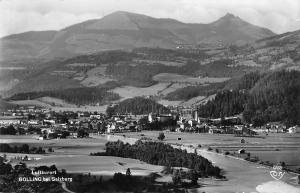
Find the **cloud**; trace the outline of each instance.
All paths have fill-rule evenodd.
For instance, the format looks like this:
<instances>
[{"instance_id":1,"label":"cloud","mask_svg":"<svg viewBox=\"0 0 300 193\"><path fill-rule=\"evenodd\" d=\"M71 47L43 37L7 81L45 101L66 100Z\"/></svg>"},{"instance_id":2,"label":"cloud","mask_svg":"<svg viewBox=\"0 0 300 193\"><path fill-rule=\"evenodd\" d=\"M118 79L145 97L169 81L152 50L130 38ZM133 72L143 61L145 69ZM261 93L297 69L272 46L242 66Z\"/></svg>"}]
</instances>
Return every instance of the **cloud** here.
<instances>
[{"instance_id":1,"label":"cloud","mask_svg":"<svg viewBox=\"0 0 300 193\"><path fill-rule=\"evenodd\" d=\"M173 18L184 22L197 23L208 23L213 21L224 15L228 12L232 13L251 23L268 28L277 33L281 33L294 30L299 29L300 7L300 1L296 0L261 0L257 1L249 0L160 0L91 0L32 0L28 1L20 0L2 0L0 3L0 37L9 34L33 30L58 30L70 25L84 21L89 19L100 18L112 12L120 10L145 14L154 17L162 17Z\"/></svg>"}]
</instances>

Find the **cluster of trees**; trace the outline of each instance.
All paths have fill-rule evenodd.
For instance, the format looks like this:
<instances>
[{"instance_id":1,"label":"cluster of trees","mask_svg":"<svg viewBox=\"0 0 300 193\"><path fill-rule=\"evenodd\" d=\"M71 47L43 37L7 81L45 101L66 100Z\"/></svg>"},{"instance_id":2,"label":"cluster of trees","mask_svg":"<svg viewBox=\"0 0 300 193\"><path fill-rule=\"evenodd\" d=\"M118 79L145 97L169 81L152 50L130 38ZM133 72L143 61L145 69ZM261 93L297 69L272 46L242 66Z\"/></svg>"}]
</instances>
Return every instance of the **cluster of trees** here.
<instances>
[{"instance_id":1,"label":"cluster of trees","mask_svg":"<svg viewBox=\"0 0 300 193\"><path fill-rule=\"evenodd\" d=\"M161 122L163 121L154 120L152 123L148 122L148 117L146 116L139 120L139 124L142 130L146 130L159 131L165 130L167 129L172 130L176 128L177 127L177 123L178 117L168 120Z\"/></svg>"},{"instance_id":2,"label":"cluster of trees","mask_svg":"<svg viewBox=\"0 0 300 193\"><path fill-rule=\"evenodd\" d=\"M89 136L89 134L86 130L82 129L78 129L77 133L77 137L80 138L90 137Z\"/></svg>"},{"instance_id":3,"label":"cluster of trees","mask_svg":"<svg viewBox=\"0 0 300 193\"><path fill-rule=\"evenodd\" d=\"M256 85L251 89L250 94L247 101L243 115L246 121L253 123L257 125L261 125L268 122L277 121L281 121L289 126L300 124L300 71L278 71L273 73L266 75L258 81Z\"/></svg>"},{"instance_id":4,"label":"cluster of trees","mask_svg":"<svg viewBox=\"0 0 300 193\"><path fill-rule=\"evenodd\" d=\"M144 47L146 48L139 48L133 49L133 53L134 52L139 54L139 58L146 59L159 60L166 61L170 61L174 60L174 58L180 57L201 60L209 57L208 56L205 52L206 51L190 52L183 50L166 49L158 48L148 48Z\"/></svg>"},{"instance_id":5,"label":"cluster of trees","mask_svg":"<svg viewBox=\"0 0 300 193\"><path fill-rule=\"evenodd\" d=\"M112 178L108 180L104 180L102 176L93 176L88 174L86 175L78 174L80 175L73 175L73 183L67 183L67 188L75 192L81 193L90 192L153 192L176 193L183 193L187 191L182 187L184 186L178 186L172 183L168 183L156 182L157 175L153 173L148 176L135 176L131 175L130 169L128 168L125 174L119 173L115 173ZM187 186L188 187L183 187L188 188L192 186Z\"/></svg>"},{"instance_id":6,"label":"cluster of trees","mask_svg":"<svg viewBox=\"0 0 300 193\"><path fill-rule=\"evenodd\" d=\"M214 94L219 90L220 90L224 87L226 83L224 82L220 83L214 83L207 85L190 86L178 89L174 91L167 94L165 98L168 100L175 101L180 100L184 100L186 101L192 98L199 96L208 96Z\"/></svg>"},{"instance_id":7,"label":"cluster of trees","mask_svg":"<svg viewBox=\"0 0 300 193\"><path fill-rule=\"evenodd\" d=\"M152 64L154 65L141 64L134 66L133 66L129 63L127 64L118 65L120 64L114 64L107 66L106 73L113 76L121 82L126 85L129 85L141 87L147 87L152 85L156 83L152 78L154 75L165 72L166 73L175 73L178 71L179 67L172 66L168 66L161 64Z\"/></svg>"},{"instance_id":8,"label":"cluster of trees","mask_svg":"<svg viewBox=\"0 0 300 193\"><path fill-rule=\"evenodd\" d=\"M260 126L273 121L280 121L284 123L288 126L300 124L300 72L296 71L287 71L283 70L264 74L252 73L240 79L239 83L235 85L235 89L231 90L225 90L218 92L215 98L206 104L199 107L198 112L201 117L210 117L214 118L218 117L235 115L242 113L246 122L255 124L253 126Z\"/></svg>"},{"instance_id":9,"label":"cluster of trees","mask_svg":"<svg viewBox=\"0 0 300 193\"><path fill-rule=\"evenodd\" d=\"M219 59L221 60L216 60L206 65L199 65L199 63L191 63L191 65L190 66L186 66L187 70L189 70L191 74L198 76L219 77L236 77L245 74L251 70L253 70L253 67L243 66L238 66L232 67L229 65L233 65L236 63L232 60L228 59Z\"/></svg>"},{"instance_id":10,"label":"cluster of trees","mask_svg":"<svg viewBox=\"0 0 300 193\"><path fill-rule=\"evenodd\" d=\"M128 52L120 50L113 50L111 51L106 51L94 54L84 55L77 56L63 61L64 64L77 63L90 63L98 65L105 64L110 64L115 63L121 61L131 61L135 56L136 58L136 54L132 52Z\"/></svg>"},{"instance_id":11,"label":"cluster of trees","mask_svg":"<svg viewBox=\"0 0 300 193\"><path fill-rule=\"evenodd\" d=\"M254 85L266 74L261 74L260 72L256 71L254 71L246 74L240 77L234 78L228 81L225 86L224 89L231 90L248 90L254 87Z\"/></svg>"},{"instance_id":12,"label":"cluster of trees","mask_svg":"<svg viewBox=\"0 0 300 193\"><path fill-rule=\"evenodd\" d=\"M214 99L210 101L208 101L205 105L201 105L198 109L199 116L204 117L217 118L221 117L234 115L239 114L244 111L244 104L246 103L248 94L244 92L239 90L232 90L234 91L227 90L223 90L225 91L218 92Z\"/></svg>"},{"instance_id":13,"label":"cluster of trees","mask_svg":"<svg viewBox=\"0 0 300 193\"><path fill-rule=\"evenodd\" d=\"M13 125L11 125L4 127L0 127L0 135L16 135L17 131L14 127Z\"/></svg>"},{"instance_id":14,"label":"cluster of trees","mask_svg":"<svg viewBox=\"0 0 300 193\"><path fill-rule=\"evenodd\" d=\"M169 109L151 99L147 99L142 97L134 97L136 98L127 99L114 106L111 106L107 108L106 112L108 116L110 116L116 114L121 114L130 113L138 115L139 114L147 114L152 112L161 113L168 113L170 112Z\"/></svg>"},{"instance_id":15,"label":"cluster of trees","mask_svg":"<svg viewBox=\"0 0 300 193\"><path fill-rule=\"evenodd\" d=\"M110 101L119 99L119 95L112 92L109 92L107 88L87 87L82 87L80 88L71 88L62 90L44 91L40 91L24 93L20 93L16 94L9 98L9 100L21 100L34 99L47 96L62 99L70 103L79 105L92 104L100 103L101 104L107 101Z\"/></svg>"},{"instance_id":16,"label":"cluster of trees","mask_svg":"<svg viewBox=\"0 0 300 193\"><path fill-rule=\"evenodd\" d=\"M26 181L19 181L19 177L34 177L31 173L31 169L28 168L25 163L17 164L14 166L8 163L5 163L6 160L4 158L0 157L0 192L24 192L37 193L41 192L48 193L61 193L65 192L62 188L61 184L59 182L55 182L49 181L51 182L37 181L30 182ZM54 171L53 169L57 170L55 166L49 168L45 166L44 165L43 169L48 168L49 171Z\"/></svg>"},{"instance_id":17,"label":"cluster of trees","mask_svg":"<svg viewBox=\"0 0 300 193\"><path fill-rule=\"evenodd\" d=\"M183 167L191 169L196 171L198 177L204 177L209 176L222 177L220 173L221 169L215 166L213 166L211 162L205 158L194 153L189 153L185 150L174 148L170 145L159 142L152 142L148 141L144 142L140 141L136 142L134 145L126 144L120 141L115 142L108 142L106 145L106 150L105 154L108 156L114 156L130 158L137 159L153 165L159 165L171 167Z\"/></svg>"},{"instance_id":18,"label":"cluster of trees","mask_svg":"<svg viewBox=\"0 0 300 193\"><path fill-rule=\"evenodd\" d=\"M45 150L41 147L32 147L30 148L28 144L24 144L21 146L11 146L8 144L2 143L4 144L0 144L0 152L11 153L19 153L36 154L44 154L45 152Z\"/></svg>"}]
</instances>

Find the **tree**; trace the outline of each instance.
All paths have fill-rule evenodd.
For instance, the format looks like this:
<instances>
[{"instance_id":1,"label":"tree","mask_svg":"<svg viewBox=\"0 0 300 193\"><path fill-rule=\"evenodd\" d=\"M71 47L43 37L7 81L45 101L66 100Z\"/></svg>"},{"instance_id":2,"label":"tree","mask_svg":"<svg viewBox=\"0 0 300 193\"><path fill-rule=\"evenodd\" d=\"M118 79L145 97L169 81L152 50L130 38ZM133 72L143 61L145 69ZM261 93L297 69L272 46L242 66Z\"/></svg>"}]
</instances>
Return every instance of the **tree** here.
<instances>
[{"instance_id":1,"label":"tree","mask_svg":"<svg viewBox=\"0 0 300 193\"><path fill-rule=\"evenodd\" d=\"M50 146L48 149L48 152L53 152L53 150Z\"/></svg>"},{"instance_id":2,"label":"tree","mask_svg":"<svg viewBox=\"0 0 300 193\"><path fill-rule=\"evenodd\" d=\"M131 172L130 168L127 168L126 172L126 176L131 176Z\"/></svg>"},{"instance_id":3,"label":"tree","mask_svg":"<svg viewBox=\"0 0 300 193\"><path fill-rule=\"evenodd\" d=\"M194 185L198 185L198 175L196 171L194 170L190 170L188 174L189 174L189 179L191 180L191 184Z\"/></svg>"},{"instance_id":4,"label":"tree","mask_svg":"<svg viewBox=\"0 0 300 193\"><path fill-rule=\"evenodd\" d=\"M162 140L161 141L165 139L165 137L164 133L160 132L162 133L159 133L158 140Z\"/></svg>"},{"instance_id":5,"label":"tree","mask_svg":"<svg viewBox=\"0 0 300 193\"><path fill-rule=\"evenodd\" d=\"M77 136L80 138L88 137L89 135L90 134L83 129L79 129L77 132Z\"/></svg>"},{"instance_id":6,"label":"tree","mask_svg":"<svg viewBox=\"0 0 300 193\"><path fill-rule=\"evenodd\" d=\"M108 117L112 117L115 113L115 108L110 106L108 108L107 106L106 113Z\"/></svg>"},{"instance_id":7,"label":"tree","mask_svg":"<svg viewBox=\"0 0 300 193\"><path fill-rule=\"evenodd\" d=\"M172 177L172 180L175 185L177 185L181 184L182 181L181 176L179 172L179 170L175 170Z\"/></svg>"}]
</instances>

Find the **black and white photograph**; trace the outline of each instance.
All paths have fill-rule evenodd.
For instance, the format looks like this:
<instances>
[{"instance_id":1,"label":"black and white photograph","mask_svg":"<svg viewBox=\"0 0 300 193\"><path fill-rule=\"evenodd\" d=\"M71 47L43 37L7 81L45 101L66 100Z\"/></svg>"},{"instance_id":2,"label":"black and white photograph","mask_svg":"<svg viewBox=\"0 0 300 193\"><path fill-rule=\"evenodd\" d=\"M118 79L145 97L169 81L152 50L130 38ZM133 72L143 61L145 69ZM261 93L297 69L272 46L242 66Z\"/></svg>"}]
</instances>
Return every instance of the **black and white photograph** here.
<instances>
[{"instance_id":1,"label":"black and white photograph","mask_svg":"<svg viewBox=\"0 0 300 193\"><path fill-rule=\"evenodd\" d=\"M300 193L300 0L0 0L0 193Z\"/></svg>"}]
</instances>

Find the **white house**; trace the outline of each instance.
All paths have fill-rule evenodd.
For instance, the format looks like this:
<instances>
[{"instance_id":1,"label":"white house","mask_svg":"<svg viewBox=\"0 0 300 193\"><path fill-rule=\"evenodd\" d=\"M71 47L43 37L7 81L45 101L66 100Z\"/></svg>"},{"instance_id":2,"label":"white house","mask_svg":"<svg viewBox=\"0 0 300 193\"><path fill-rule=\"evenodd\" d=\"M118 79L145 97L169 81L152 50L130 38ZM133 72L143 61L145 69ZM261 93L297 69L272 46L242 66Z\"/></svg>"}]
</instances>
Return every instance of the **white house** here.
<instances>
[{"instance_id":1,"label":"white house","mask_svg":"<svg viewBox=\"0 0 300 193\"><path fill-rule=\"evenodd\" d=\"M295 133L300 133L300 126L292 126L294 127L290 127L288 130L288 133L292 133L290 134Z\"/></svg>"},{"instance_id":2,"label":"white house","mask_svg":"<svg viewBox=\"0 0 300 193\"><path fill-rule=\"evenodd\" d=\"M112 133L116 128L115 124L110 124L112 125L107 125L107 133Z\"/></svg>"}]
</instances>

